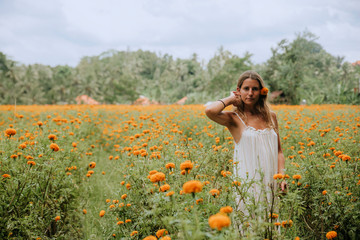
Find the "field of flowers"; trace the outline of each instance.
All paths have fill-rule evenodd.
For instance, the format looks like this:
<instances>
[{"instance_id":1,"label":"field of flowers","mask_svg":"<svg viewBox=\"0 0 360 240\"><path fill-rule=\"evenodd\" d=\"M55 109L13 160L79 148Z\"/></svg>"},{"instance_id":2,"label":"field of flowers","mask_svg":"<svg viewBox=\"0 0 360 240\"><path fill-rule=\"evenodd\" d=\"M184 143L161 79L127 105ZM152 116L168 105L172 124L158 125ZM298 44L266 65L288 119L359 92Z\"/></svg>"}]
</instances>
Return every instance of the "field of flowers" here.
<instances>
[{"instance_id":1,"label":"field of flowers","mask_svg":"<svg viewBox=\"0 0 360 240\"><path fill-rule=\"evenodd\" d=\"M250 187L251 183L235 178L233 172L233 154L234 142L227 129L211 121L204 115L204 107L200 105L174 106L121 106L0 106L0 179L0 239L189 239L360 239L360 165L360 108L356 106L332 105L308 106L272 106L278 117L283 151L286 158L286 176L273 176L288 181L288 190L285 194L277 191L272 194L279 202L273 209L267 203L255 201ZM247 214L242 213L235 202L235 192L246 201Z\"/></svg>"}]
</instances>

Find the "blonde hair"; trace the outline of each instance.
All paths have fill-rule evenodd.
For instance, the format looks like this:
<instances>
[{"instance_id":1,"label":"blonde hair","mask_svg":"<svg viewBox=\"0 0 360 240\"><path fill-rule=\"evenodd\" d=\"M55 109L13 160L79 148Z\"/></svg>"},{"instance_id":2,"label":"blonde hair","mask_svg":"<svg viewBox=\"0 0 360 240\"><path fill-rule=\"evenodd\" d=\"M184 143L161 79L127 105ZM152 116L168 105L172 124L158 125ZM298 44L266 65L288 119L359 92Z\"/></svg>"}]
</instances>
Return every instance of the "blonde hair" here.
<instances>
[{"instance_id":1,"label":"blonde hair","mask_svg":"<svg viewBox=\"0 0 360 240\"><path fill-rule=\"evenodd\" d=\"M270 108L268 104L267 103L267 95L260 95L260 97L258 101L255 106L255 113L260 115L263 119L265 122L267 127L275 128L275 126L272 120L270 112ZM254 71L248 70L241 74L238 81L237 87L241 89L241 87L244 81L249 78L258 81L260 86L260 91L264 86L265 88L265 84L262 78L258 73ZM243 120L247 123L247 118L244 112L245 107L243 102L240 97L240 105L236 106L234 106L234 111L238 113Z\"/></svg>"}]
</instances>

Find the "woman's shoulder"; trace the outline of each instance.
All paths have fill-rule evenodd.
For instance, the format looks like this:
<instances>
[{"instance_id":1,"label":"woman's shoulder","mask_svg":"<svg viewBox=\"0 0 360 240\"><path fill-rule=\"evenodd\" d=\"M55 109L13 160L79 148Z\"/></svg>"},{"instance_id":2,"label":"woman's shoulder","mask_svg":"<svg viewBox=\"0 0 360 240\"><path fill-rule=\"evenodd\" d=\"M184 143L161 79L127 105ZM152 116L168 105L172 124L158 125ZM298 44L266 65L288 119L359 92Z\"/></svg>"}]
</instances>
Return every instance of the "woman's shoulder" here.
<instances>
[{"instance_id":1,"label":"woman's shoulder","mask_svg":"<svg viewBox=\"0 0 360 240\"><path fill-rule=\"evenodd\" d=\"M270 110L270 114L273 119L276 119L276 113L275 112Z\"/></svg>"}]
</instances>

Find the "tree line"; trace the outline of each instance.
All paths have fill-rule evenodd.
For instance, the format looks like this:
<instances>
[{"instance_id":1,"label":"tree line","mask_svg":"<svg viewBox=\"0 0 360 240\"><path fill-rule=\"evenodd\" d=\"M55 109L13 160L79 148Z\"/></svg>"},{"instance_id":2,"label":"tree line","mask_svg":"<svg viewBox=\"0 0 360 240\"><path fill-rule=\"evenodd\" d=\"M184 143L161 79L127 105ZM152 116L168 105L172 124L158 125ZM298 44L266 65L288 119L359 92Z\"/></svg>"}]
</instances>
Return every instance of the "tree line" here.
<instances>
[{"instance_id":1,"label":"tree line","mask_svg":"<svg viewBox=\"0 0 360 240\"><path fill-rule=\"evenodd\" d=\"M162 104L171 104L186 96L186 104L201 104L227 96L231 91L236 89L237 79L243 71L252 69L260 73L271 92L278 92L280 96L272 101L276 103L299 104L304 98L308 104L334 103L343 104L359 104L360 67L344 61L344 57L334 56L326 52L317 41L317 37L308 31L296 35L295 39L291 42L285 39L279 42L276 47L271 49L272 55L266 62L259 64L253 64L251 60L252 55L248 52L240 56L225 50L221 47L207 63L199 60L196 54L187 59L176 59L167 54L163 55L148 51L119 51L111 50L103 53L98 56L83 57L76 67L60 65L53 67L40 64L25 65L8 58L4 53L0 52L0 104L74 104L76 96L87 95L104 104L132 104L141 94Z\"/></svg>"}]
</instances>

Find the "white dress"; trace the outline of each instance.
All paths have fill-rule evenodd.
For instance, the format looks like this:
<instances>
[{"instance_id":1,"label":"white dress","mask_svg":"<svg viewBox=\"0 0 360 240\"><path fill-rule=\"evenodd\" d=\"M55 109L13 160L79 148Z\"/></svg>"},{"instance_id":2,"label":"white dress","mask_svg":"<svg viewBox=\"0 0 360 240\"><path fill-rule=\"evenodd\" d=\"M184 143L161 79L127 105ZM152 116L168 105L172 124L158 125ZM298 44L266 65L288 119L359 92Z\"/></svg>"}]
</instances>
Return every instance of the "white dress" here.
<instances>
[{"instance_id":1,"label":"white dress","mask_svg":"<svg viewBox=\"0 0 360 240\"><path fill-rule=\"evenodd\" d=\"M275 181L272 176L277 173L278 163L278 137L276 132L272 128L268 128L259 130L245 124L236 112L236 114L244 125L244 129L241 135L241 140L237 143L235 143L234 154L234 162L238 162L234 166L234 173L235 177L240 178L244 182L253 179L260 182L262 176L261 171L263 174L262 182L265 185L267 202L270 203L271 195L270 190L270 186L276 187ZM254 193L256 200L264 200L261 196L261 186L254 184L251 189ZM238 205L240 200L240 196L236 195ZM242 205L240 202L240 208L243 208Z\"/></svg>"}]
</instances>

